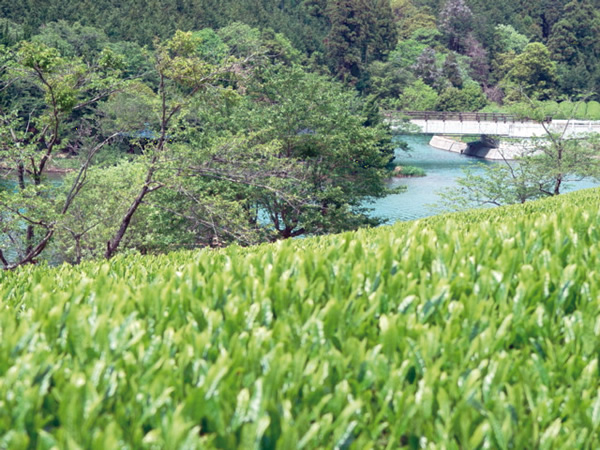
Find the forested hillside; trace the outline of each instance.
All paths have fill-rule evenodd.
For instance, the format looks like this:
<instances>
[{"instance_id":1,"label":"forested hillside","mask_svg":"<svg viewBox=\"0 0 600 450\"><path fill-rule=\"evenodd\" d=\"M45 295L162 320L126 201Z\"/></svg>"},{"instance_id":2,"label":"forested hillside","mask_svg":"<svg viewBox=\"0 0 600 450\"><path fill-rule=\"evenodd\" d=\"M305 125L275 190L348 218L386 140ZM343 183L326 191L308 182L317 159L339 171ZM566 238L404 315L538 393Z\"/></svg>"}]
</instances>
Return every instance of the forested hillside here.
<instances>
[{"instance_id":1,"label":"forested hillside","mask_svg":"<svg viewBox=\"0 0 600 450\"><path fill-rule=\"evenodd\" d=\"M234 22L243 22L253 27L283 33L311 62L314 68L327 68L332 74L353 84L364 94L374 94L391 106L406 107L410 105L432 109L479 109L488 100L500 102L507 96L513 100L523 94L545 100L591 93L595 101L600 76L598 69L600 25L597 0L566 0L540 1L504 0L490 3L480 0L291 0L216 1L212 0L172 0L153 2L101 0L97 1L74 1L59 0L11 2L2 0L0 10L5 18L2 34L4 42L35 36L54 22L62 20L102 30L111 41L127 41L152 46L155 37L167 39L177 30L220 29ZM515 94L515 88L521 88L521 94Z\"/></svg>"}]
</instances>

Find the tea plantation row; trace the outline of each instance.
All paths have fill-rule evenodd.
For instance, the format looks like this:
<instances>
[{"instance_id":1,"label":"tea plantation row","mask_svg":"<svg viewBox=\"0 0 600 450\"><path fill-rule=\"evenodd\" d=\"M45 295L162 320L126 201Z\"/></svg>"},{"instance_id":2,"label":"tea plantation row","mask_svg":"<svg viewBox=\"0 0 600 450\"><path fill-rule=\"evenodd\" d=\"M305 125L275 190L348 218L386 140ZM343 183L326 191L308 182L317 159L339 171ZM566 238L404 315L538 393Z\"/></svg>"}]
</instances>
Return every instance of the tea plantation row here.
<instances>
[{"instance_id":1,"label":"tea plantation row","mask_svg":"<svg viewBox=\"0 0 600 450\"><path fill-rule=\"evenodd\" d=\"M123 257L103 262L56 268L30 267L0 276L0 448L243 448L311 449L316 448L587 448L600 447L600 190L587 190L525 205L442 216L377 229L245 249L233 247L219 251L181 252L163 256Z\"/></svg>"}]
</instances>

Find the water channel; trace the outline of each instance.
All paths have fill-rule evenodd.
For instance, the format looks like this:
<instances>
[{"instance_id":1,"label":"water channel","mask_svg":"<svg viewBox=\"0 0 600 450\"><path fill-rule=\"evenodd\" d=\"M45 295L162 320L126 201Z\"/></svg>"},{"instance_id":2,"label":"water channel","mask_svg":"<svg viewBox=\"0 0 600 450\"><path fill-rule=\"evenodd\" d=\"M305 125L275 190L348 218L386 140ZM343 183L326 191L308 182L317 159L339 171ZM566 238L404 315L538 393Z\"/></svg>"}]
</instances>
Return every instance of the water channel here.
<instances>
[{"instance_id":1,"label":"water channel","mask_svg":"<svg viewBox=\"0 0 600 450\"><path fill-rule=\"evenodd\" d=\"M439 202L438 192L446 188L452 188L457 186L456 180L464 175L462 168L471 167L475 173L479 170L479 163L490 164L501 164L501 162L494 162L433 148L428 144L431 139L431 135L412 135L397 137L409 144L410 152L399 149L396 150L396 162L401 165L413 166L425 169L426 177L404 178L395 178L389 182L390 187L405 186L407 191L382 198L370 205L373 209L372 215L387 219L388 223L418 219L439 213L439 211L429 206ZM594 187L600 184L591 180L584 180L571 184L565 191Z\"/></svg>"}]
</instances>

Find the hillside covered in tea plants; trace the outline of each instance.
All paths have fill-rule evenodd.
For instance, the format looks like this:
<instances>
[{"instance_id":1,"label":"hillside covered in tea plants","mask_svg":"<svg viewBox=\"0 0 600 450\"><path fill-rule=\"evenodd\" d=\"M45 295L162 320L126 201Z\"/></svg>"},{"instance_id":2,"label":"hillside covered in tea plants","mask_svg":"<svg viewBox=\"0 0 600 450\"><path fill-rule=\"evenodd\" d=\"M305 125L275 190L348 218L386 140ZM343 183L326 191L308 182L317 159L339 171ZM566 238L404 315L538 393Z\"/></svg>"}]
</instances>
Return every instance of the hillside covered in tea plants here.
<instances>
[{"instance_id":1,"label":"hillside covered in tea plants","mask_svg":"<svg viewBox=\"0 0 600 450\"><path fill-rule=\"evenodd\" d=\"M54 268L28 266L0 274L0 448L281 448L434 448L591 448L600 446L600 338L600 189L577 192L523 205L442 216L394 226L252 247L173 253L161 256L118 256L109 261Z\"/></svg>"}]
</instances>

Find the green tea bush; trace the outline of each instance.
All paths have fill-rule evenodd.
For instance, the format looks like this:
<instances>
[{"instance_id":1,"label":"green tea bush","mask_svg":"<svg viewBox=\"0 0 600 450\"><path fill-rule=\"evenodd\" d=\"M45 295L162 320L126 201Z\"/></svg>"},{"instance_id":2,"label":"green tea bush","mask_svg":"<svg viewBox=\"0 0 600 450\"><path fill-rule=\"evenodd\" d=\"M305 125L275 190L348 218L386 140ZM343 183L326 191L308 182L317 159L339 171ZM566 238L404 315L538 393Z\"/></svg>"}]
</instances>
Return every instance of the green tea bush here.
<instances>
[{"instance_id":1,"label":"green tea bush","mask_svg":"<svg viewBox=\"0 0 600 450\"><path fill-rule=\"evenodd\" d=\"M565 115L560 105L555 101L545 101L541 103L543 111L543 116L548 116L552 117L556 119L564 119Z\"/></svg>"},{"instance_id":2,"label":"green tea bush","mask_svg":"<svg viewBox=\"0 0 600 450\"><path fill-rule=\"evenodd\" d=\"M581 105L576 109L574 103L570 101L562 101L558 106L559 111L555 118L566 119L574 118L578 119L585 118L578 114L583 110L585 113L585 104Z\"/></svg>"},{"instance_id":3,"label":"green tea bush","mask_svg":"<svg viewBox=\"0 0 600 450\"><path fill-rule=\"evenodd\" d=\"M586 103L586 118L590 120L600 120L600 103L596 101L591 101Z\"/></svg>"},{"instance_id":4,"label":"green tea bush","mask_svg":"<svg viewBox=\"0 0 600 450\"><path fill-rule=\"evenodd\" d=\"M540 118L547 116L557 120L575 119L580 120L600 120L600 103L595 101L574 103L575 102L565 101L558 103L555 101L544 101L539 103L541 110ZM479 112L494 113L519 114L530 109L530 105L523 103L515 103L508 105L501 106L494 103L490 103Z\"/></svg>"},{"instance_id":5,"label":"green tea bush","mask_svg":"<svg viewBox=\"0 0 600 450\"><path fill-rule=\"evenodd\" d=\"M600 446L600 273L600 190L594 189L510 207L445 215L386 227L249 248L230 247L219 251L181 252L163 256L130 256L72 267L27 267L0 276L0 448L239 448L243 449L352 448L595 448Z\"/></svg>"}]
</instances>

